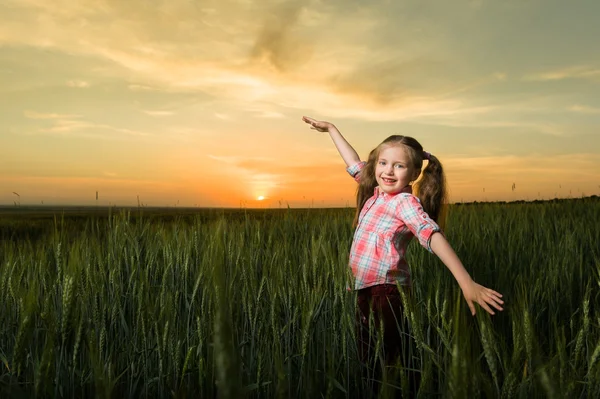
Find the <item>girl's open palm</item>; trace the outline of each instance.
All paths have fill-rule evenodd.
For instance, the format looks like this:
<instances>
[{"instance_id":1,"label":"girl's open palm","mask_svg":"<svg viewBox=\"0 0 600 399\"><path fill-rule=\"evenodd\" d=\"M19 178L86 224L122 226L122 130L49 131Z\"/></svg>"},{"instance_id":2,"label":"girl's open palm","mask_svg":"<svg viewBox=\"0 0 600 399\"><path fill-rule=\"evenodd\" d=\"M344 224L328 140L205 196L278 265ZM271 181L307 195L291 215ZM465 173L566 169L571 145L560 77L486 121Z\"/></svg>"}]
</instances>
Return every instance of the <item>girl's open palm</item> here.
<instances>
[{"instance_id":1,"label":"girl's open palm","mask_svg":"<svg viewBox=\"0 0 600 399\"><path fill-rule=\"evenodd\" d=\"M490 305L498 310L502 311L504 309L500 306L504 303L501 298L501 294L491 289L485 287L473 281L463 289L463 294L471 311L472 315L476 314L474 302L478 303L482 307L493 316L495 314Z\"/></svg>"},{"instance_id":2,"label":"girl's open palm","mask_svg":"<svg viewBox=\"0 0 600 399\"><path fill-rule=\"evenodd\" d=\"M328 132L330 127L333 125L329 122L323 121L318 121L312 118L305 116L302 117L303 121L311 125L311 129L316 130L320 132Z\"/></svg>"}]
</instances>

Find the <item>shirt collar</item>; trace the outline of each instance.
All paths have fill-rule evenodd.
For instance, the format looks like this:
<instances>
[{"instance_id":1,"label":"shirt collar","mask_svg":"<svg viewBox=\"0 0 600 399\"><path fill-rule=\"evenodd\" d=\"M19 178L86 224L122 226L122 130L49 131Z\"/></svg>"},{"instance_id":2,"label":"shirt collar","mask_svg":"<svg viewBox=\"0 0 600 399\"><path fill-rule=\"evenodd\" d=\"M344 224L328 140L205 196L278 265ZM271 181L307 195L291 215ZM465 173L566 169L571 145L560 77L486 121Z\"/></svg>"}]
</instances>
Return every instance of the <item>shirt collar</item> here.
<instances>
[{"instance_id":1,"label":"shirt collar","mask_svg":"<svg viewBox=\"0 0 600 399\"><path fill-rule=\"evenodd\" d=\"M389 197L393 197L401 193L407 193L412 194L412 185L408 185L402 189L399 193L393 194L388 194L381 190L379 186L376 186L374 190L374 194L376 197L382 195L384 198Z\"/></svg>"}]
</instances>

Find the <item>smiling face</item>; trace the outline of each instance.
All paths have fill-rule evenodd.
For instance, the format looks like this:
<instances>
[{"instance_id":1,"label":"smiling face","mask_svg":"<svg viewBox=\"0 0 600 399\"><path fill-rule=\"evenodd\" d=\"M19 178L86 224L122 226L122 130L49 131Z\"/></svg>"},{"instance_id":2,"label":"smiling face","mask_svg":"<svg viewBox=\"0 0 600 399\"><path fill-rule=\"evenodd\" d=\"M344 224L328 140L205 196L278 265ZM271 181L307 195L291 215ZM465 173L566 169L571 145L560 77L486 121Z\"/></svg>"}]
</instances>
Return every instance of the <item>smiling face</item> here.
<instances>
[{"instance_id":1,"label":"smiling face","mask_svg":"<svg viewBox=\"0 0 600 399\"><path fill-rule=\"evenodd\" d=\"M376 180L381 190L389 194L397 194L411 182L418 178L420 171L415 169L407 153L407 148L403 145L384 145L380 151L375 170L375 174Z\"/></svg>"}]
</instances>

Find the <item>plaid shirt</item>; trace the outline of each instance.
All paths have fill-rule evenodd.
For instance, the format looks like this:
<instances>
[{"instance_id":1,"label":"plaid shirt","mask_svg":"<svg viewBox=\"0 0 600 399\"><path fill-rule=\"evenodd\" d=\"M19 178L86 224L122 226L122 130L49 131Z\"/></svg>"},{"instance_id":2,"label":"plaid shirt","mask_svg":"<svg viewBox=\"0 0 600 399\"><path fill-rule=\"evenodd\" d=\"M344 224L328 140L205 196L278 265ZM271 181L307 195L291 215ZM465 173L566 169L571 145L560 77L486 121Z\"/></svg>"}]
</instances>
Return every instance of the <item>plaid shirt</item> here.
<instances>
[{"instance_id":1,"label":"plaid shirt","mask_svg":"<svg viewBox=\"0 0 600 399\"><path fill-rule=\"evenodd\" d=\"M357 227L355 231L350 254L350 263L355 279L355 290L386 283L406 285L410 285L410 271L405 257L407 247L413 236L417 237L420 244L431 252L430 241L432 235L436 232L441 232L440 228L424 211L418 198L412 194L412 186L408 186L399 193L394 195L388 194L376 187L373 196L366 201L360 213ZM366 163L362 162L347 168L348 173L359 183L360 173Z\"/></svg>"}]
</instances>

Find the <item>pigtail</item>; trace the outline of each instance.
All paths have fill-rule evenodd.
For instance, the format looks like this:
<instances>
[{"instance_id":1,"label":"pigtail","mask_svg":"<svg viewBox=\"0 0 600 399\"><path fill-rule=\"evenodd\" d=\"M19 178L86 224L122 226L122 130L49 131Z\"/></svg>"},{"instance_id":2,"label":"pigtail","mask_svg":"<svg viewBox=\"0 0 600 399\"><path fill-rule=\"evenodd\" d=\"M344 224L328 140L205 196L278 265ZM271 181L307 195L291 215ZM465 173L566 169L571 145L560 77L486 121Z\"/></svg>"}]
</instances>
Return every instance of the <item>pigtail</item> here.
<instances>
[{"instance_id":1,"label":"pigtail","mask_svg":"<svg viewBox=\"0 0 600 399\"><path fill-rule=\"evenodd\" d=\"M370 153L366 164L361 171L360 180L357 190L357 206L355 216L353 223L353 227L357 226L360 213L364 205L369 198L373 196L374 190L377 185L377 182L375 176L375 169L378 153L377 149L373 149Z\"/></svg>"},{"instance_id":2,"label":"pigtail","mask_svg":"<svg viewBox=\"0 0 600 399\"><path fill-rule=\"evenodd\" d=\"M445 223L447 199L447 191L445 174L441 163L438 158L431 154L427 154L429 163L422 172L422 177L415 186L415 191L417 196L420 200L424 210L442 229Z\"/></svg>"}]
</instances>

